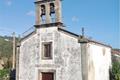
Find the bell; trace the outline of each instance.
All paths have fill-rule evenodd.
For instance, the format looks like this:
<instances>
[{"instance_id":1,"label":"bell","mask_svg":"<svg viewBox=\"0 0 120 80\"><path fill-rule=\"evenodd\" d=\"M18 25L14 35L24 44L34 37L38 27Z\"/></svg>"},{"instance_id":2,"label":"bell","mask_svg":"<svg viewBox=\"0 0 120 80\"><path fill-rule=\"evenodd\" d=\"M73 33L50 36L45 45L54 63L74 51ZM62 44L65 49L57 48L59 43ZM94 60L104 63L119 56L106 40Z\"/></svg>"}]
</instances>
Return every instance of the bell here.
<instances>
[{"instance_id":1,"label":"bell","mask_svg":"<svg viewBox=\"0 0 120 80\"><path fill-rule=\"evenodd\" d=\"M50 4L50 15L55 13L55 9L54 4Z\"/></svg>"},{"instance_id":2,"label":"bell","mask_svg":"<svg viewBox=\"0 0 120 80\"><path fill-rule=\"evenodd\" d=\"M45 15L46 11L45 13L45 6L41 6L41 16Z\"/></svg>"}]
</instances>

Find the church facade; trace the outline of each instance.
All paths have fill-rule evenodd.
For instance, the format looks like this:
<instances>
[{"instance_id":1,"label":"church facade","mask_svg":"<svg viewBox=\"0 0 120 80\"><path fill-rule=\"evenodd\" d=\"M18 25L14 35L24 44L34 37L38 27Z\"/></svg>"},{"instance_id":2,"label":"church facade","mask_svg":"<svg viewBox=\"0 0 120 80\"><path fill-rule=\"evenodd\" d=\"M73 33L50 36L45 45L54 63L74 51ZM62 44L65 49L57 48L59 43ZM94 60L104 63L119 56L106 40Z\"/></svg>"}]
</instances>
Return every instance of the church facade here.
<instances>
[{"instance_id":1,"label":"church facade","mask_svg":"<svg viewBox=\"0 0 120 80\"><path fill-rule=\"evenodd\" d=\"M84 35L78 35L66 30L65 29L64 25L61 18L62 17L61 12L61 0L38 0L35 2L36 8L36 18L35 31L34 31L28 35L21 39L20 46L18 47L19 53L19 58L18 62L19 64L17 68L17 80L109 80L109 70L111 67L111 47L107 45L100 43L99 42L87 39ZM55 20L52 19L54 18Z\"/></svg>"}]
</instances>

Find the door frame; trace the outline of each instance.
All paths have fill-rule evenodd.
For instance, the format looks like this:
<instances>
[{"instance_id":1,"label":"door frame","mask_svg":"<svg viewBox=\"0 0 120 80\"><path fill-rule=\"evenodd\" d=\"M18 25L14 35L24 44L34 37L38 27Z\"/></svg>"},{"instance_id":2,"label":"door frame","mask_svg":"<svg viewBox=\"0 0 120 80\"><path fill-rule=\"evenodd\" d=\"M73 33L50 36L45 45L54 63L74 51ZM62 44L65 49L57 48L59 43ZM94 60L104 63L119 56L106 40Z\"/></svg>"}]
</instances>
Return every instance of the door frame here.
<instances>
[{"instance_id":1,"label":"door frame","mask_svg":"<svg viewBox=\"0 0 120 80\"><path fill-rule=\"evenodd\" d=\"M39 69L38 72L38 80L42 80L42 73L50 73L48 72L53 73L54 79L55 80L56 80L56 70L50 69Z\"/></svg>"}]
</instances>

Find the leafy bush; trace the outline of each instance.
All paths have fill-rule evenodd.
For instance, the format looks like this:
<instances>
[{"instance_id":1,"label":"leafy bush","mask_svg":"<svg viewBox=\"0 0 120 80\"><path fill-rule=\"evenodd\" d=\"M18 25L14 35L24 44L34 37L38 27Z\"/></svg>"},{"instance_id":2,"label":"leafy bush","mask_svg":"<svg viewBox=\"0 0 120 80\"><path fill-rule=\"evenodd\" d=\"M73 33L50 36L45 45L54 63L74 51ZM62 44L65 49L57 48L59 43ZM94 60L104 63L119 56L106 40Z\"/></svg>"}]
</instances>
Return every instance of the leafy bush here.
<instances>
[{"instance_id":1,"label":"leafy bush","mask_svg":"<svg viewBox=\"0 0 120 80\"><path fill-rule=\"evenodd\" d=\"M8 69L2 69L4 70L0 70L0 80L9 80L9 74L10 70Z\"/></svg>"},{"instance_id":2,"label":"leafy bush","mask_svg":"<svg viewBox=\"0 0 120 80\"><path fill-rule=\"evenodd\" d=\"M120 63L118 62L113 62L112 72L113 76L113 79L116 80L120 80Z\"/></svg>"}]
</instances>

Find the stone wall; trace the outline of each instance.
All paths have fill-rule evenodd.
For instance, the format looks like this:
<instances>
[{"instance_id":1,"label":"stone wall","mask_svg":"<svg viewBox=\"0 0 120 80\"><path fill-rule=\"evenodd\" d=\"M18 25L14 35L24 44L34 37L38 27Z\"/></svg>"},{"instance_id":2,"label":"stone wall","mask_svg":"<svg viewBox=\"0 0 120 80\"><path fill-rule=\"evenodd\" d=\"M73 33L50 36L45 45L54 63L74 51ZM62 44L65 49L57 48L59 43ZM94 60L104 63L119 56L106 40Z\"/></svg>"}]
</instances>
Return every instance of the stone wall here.
<instances>
[{"instance_id":1,"label":"stone wall","mask_svg":"<svg viewBox=\"0 0 120 80\"><path fill-rule=\"evenodd\" d=\"M19 64L19 80L41 80L41 72L54 72L55 74L55 80L82 80L82 76L81 65L87 66L86 67L88 72L87 72L88 74L86 79L89 80L109 80L109 70L111 66L111 48L103 45L92 42L87 43L86 46L86 52L85 50L87 65L82 64L84 63L84 58L83 60L82 58L83 62L82 60L83 63L81 63L81 45L78 41L77 37L67 32L63 31L58 31L58 27L49 27L47 28L41 28L37 29L36 33L35 33L23 40L22 40L20 49ZM52 42L52 59L48 60L46 60L42 59L42 51L43 53L42 44L42 43L46 42Z\"/></svg>"},{"instance_id":2,"label":"stone wall","mask_svg":"<svg viewBox=\"0 0 120 80\"><path fill-rule=\"evenodd\" d=\"M36 57L37 53L38 55L37 49L38 51L37 44L37 37L36 36L38 35L34 34L36 35L33 35L29 37L21 42L20 50L19 61L19 80L35 80L35 63L37 58Z\"/></svg>"},{"instance_id":3,"label":"stone wall","mask_svg":"<svg viewBox=\"0 0 120 80\"><path fill-rule=\"evenodd\" d=\"M20 57L19 62L20 60L19 68L19 72L20 72L19 76L19 80L41 80L41 72L48 72L46 71L52 72L50 71L55 72L55 80L82 80L81 75L81 58L80 49L80 45L77 40L77 38L63 32L58 31L57 27L51 27L47 28L43 28L37 29L37 30L36 34L33 35L22 41L20 51ZM42 60L42 43L45 42L52 42L53 50L52 49L53 57L51 60Z\"/></svg>"}]
</instances>

